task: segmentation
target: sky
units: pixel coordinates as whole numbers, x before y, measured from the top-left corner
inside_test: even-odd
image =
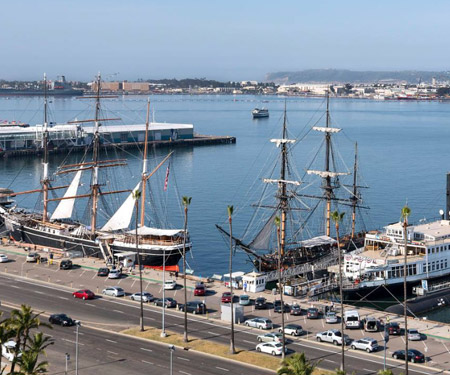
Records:
[[[63,73],[68,79],[89,81],[100,71],[106,80],[124,80],[174,78],[204,78],[222,80],[264,80],[265,75],[270,72],[326,68],[361,70],[450,70],[450,39],[448,35],[448,17],[450,13],[450,1],[383,0],[371,1],[235,0],[40,0],[3,0],[0,4],[0,51],[0,79],[38,80],[45,71],[51,79]]]

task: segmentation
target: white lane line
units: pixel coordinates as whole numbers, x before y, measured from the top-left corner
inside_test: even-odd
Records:
[[[325,327],[325,325],[323,319],[321,321],[323,327]]]
[[[231,370],[225,368],[219,367],[216,366],[216,369],[222,370],[228,372]]]
[[[132,284],[130,288],[132,288],[137,280],[135,279]]]
[[[85,305],[92,306],[93,307],[97,307],[93,304],[87,303],[85,303]]]
[[[115,312],[119,313],[124,314],[124,312],[119,310],[112,310]]]
[[[153,350],[145,348],[141,348],[143,347],[139,348],[144,351],[152,352]]]
[[[64,300],[69,300],[69,298],[60,296],[57,297]]]
[[[92,278],[93,279],[97,276],[94,272],[94,274]]]
[[[123,279],[120,279],[118,282],[119,285]]]
[[[186,361],[190,361],[190,359],[185,358],[181,357],[177,357],[178,359]]]
[[[209,331],[207,331],[208,334],[217,335],[217,333]]]
[[[180,370],[179,373],[187,375],[192,375],[190,373],[183,371]]]
[[[46,293],[39,291],[33,291],[38,294],[44,295]]]
[[[247,340],[242,340],[242,341],[247,343],[254,344],[254,342]]]
[[[152,365],[155,363],[151,362],[145,360],[141,360],[141,362]]]
[[[118,355],[118,353],[111,351],[108,350],[107,352],[113,354],[114,355]]]
[[[328,359],[323,359],[324,361],[332,363],[336,363],[332,360]]]
[[[68,339],[63,338],[60,340],[64,341],[74,344],[76,344],[76,341]],[[79,342],[78,345],[84,345],[84,344]]]
[[[82,270],[84,271],[78,276],[81,277],[86,271],[87,270]]]
[[[177,290],[175,290],[174,294],[174,298],[176,296],[177,292]]]
[[[108,339],[104,339],[107,341],[113,343],[117,343],[117,341],[112,340]]]
[[[11,285],[8,287],[19,289],[21,289],[21,287],[15,285]]]

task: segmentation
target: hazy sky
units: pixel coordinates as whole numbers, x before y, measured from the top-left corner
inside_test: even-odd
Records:
[[[0,7],[0,46],[1,50],[0,79],[39,79],[44,71],[52,78],[63,73],[70,79],[89,80],[100,70],[105,78],[115,79],[204,77],[223,80],[263,79],[267,72],[316,68],[342,68],[358,70],[446,70],[450,68],[450,42],[449,31],[450,1],[382,0],[373,1],[319,0],[314,1],[252,0],[159,0],[2,0]]]

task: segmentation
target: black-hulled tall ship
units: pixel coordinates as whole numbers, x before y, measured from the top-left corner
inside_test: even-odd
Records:
[[[269,272],[279,269],[278,260],[278,249],[281,256],[281,267],[285,269],[297,269],[299,273],[307,269],[302,265],[309,265],[309,269],[325,269],[337,262],[337,242],[331,235],[331,210],[338,204],[344,204],[352,208],[351,234],[346,235],[341,243],[349,249],[359,247],[364,240],[364,235],[356,232],[355,224],[357,208],[363,208],[357,182],[357,156],[355,152],[352,189],[347,189],[350,193],[350,198],[340,198],[335,194],[335,190],[342,186],[338,177],[351,174],[350,172],[339,172],[334,170],[335,163],[331,138],[333,134],[338,133],[341,129],[330,126],[329,99],[327,94],[326,121],[326,126],[315,126],[311,129],[325,134],[325,170],[307,170],[308,174],[321,176],[323,195],[306,194],[301,189],[301,179],[290,162],[290,156],[297,140],[288,138],[286,108],[284,112],[284,118],[281,138],[269,140],[280,149],[278,170],[277,166],[271,167],[272,172],[279,171],[275,178],[266,178],[262,181],[268,185],[277,185],[277,191],[273,202],[273,194],[269,194],[272,199],[271,203],[266,203],[267,193],[265,187],[262,197],[256,205],[256,209],[250,223],[261,223],[260,227],[252,232],[257,234],[248,241],[237,237],[233,237],[235,245],[245,251],[256,269],[261,272]],[[325,230],[323,234],[315,237],[300,238],[305,237],[304,230],[311,216],[319,204],[307,205],[303,199],[317,200],[325,203]],[[217,224],[216,227],[226,236],[230,236],[226,229]],[[280,219],[279,231],[275,225],[275,217]],[[309,211],[303,218],[298,214],[303,211]],[[249,223],[244,236],[251,231]]]
[[[149,109],[148,103],[143,168],[140,180],[132,191],[128,190],[103,191],[103,185],[99,181],[100,170],[126,166],[126,159],[100,160],[100,135],[99,128],[102,122],[110,119],[100,119],[100,93],[101,82],[100,74],[97,78],[97,94],[91,97],[96,101],[94,120],[83,120],[78,122],[92,122],[96,125],[92,145],[92,159],[81,163],[61,165],[55,175],[75,174],[70,185],[60,186],[52,186],[49,174],[47,100],[47,94],[44,98],[44,120],[42,141],[43,151],[43,171],[40,189],[2,194],[3,198],[32,193],[43,193],[43,212],[39,213],[30,212],[16,207],[10,208],[0,205],[0,219],[8,230],[12,240],[34,246],[67,251],[79,251],[85,256],[112,257],[117,253],[131,252],[136,253],[136,228],[131,230],[130,226],[136,204],[137,191],[141,192],[141,206],[137,237],[141,262],[144,266],[176,268],[185,246],[186,252],[192,248],[189,234],[182,229],[164,229],[145,226],[145,193],[148,180],[170,157],[171,153],[150,173],[148,172],[147,145],[149,121],[148,117]],[[97,228],[98,204],[102,197],[126,192],[130,194],[120,207],[101,228]],[[90,225],[72,219],[75,203],[82,198],[89,198]],[[86,172],[90,173],[90,191],[86,194],[77,194],[82,175]],[[63,197],[49,199],[49,192],[67,189]],[[48,210],[48,204],[53,201],[60,202],[50,217]]]

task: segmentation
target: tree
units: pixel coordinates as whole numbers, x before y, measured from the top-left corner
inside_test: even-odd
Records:
[[[337,210],[331,213],[331,219],[335,222],[336,233],[336,237],[338,249],[339,265],[339,287],[340,295],[341,317],[341,332],[342,336],[341,349],[341,371],[345,372],[345,354],[344,331],[344,315],[343,292],[343,285],[342,262],[342,257],[340,245],[339,230],[339,225],[342,221],[345,213],[339,213]]]
[[[407,234],[408,218],[412,212],[408,206],[404,206],[401,211],[401,216],[403,220],[404,250],[404,265],[403,270],[404,276],[404,299],[403,303],[404,311],[405,335],[405,354],[406,352],[405,359],[405,375],[408,375],[408,354],[407,356],[408,350],[408,331],[407,308],[407,269],[408,271],[407,262],[407,249],[408,241]]]
[[[4,319],[4,320],[0,322],[0,375],[4,374],[3,373],[2,362],[2,354],[3,356],[2,349],[2,345],[8,341],[13,337],[15,336],[15,332],[14,331],[10,329],[9,324],[10,320],[8,319]],[[0,317],[2,314],[2,312],[0,312]]]
[[[281,366],[277,371],[277,375],[312,375],[318,363],[313,363],[306,359],[305,353],[295,353],[290,357],[283,360]]]
[[[141,197],[141,192],[138,188],[132,192],[132,196],[135,201],[135,234],[136,250],[139,270],[140,292],[140,330],[144,332],[144,319],[143,298],[142,275],[141,261],[139,244],[138,229],[139,205],[139,201]]]
[[[29,338],[29,343],[27,346],[27,350],[23,351],[22,354],[18,360],[21,370],[19,373],[21,375],[34,375],[41,374],[47,372],[48,362],[46,361],[39,362],[39,357],[41,354],[45,355],[45,349],[50,345],[54,345],[54,340],[47,336],[46,336],[41,332],[37,332],[33,336]]]
[[[227,206],[228,217],[229,221],[230,235],[230,244],[229,267],[230,290],[231,296],[231,305],[230,303],[231,311],[231,328],[230,349],[230,353],[235,355],[234,332],[234,318],[233,291],[232,268],[233,243],[232,230],[232,222],[233,206]]]
[[[390,369],[386,369],[384,370],[379,370],[377,374],[378,375],[394,375],[393,371]]]
[[[187,318],[187,298],[186,275],[186,240],[187,234],[188,212],[188,208],[191,202],[192,197],[182,196],[182,203],[184,207],[184,226],[183,249],[183,262],[184,284],[184,334],[183,341],[188,342]]]

